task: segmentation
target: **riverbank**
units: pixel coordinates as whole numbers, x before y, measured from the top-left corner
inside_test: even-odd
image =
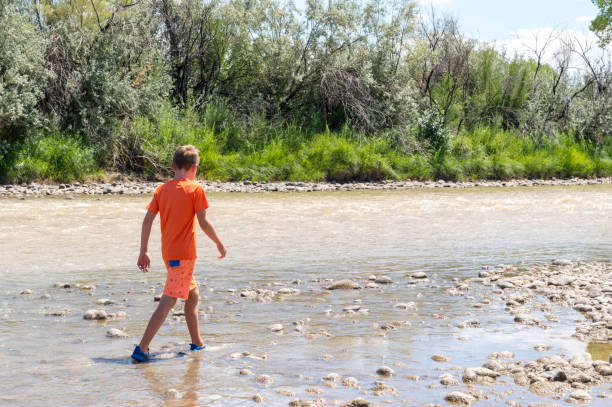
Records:
[[[490,181],[488,180],[459,182],[441,181],[393,181],[342,183],[276,182],[254,182],[250,181],[236,182],[200,181],[207,192],[231,192],[254,193],[277,192],[304,192],[327,191],[421,189],[442,188],[505,187],[570,186],[612,184],[612,177],[588,179],[575,178],[567,179]],[[127,182],[89,183],[76,182],[69,184],[42,184],[34,183],[15,185],[17,184],[0,185],[0,197],[9,197],[21,199],[48,196],[100,195],[134,195],[151,194],[162,182],[134,181]]]

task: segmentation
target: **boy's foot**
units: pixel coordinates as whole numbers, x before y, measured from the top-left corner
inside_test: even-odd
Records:
[[[199,346],[192,343],[190,345],[190,351],[199,351],[203,349],[204,349],[205,345],[203,345]]]
[[[131,356],[131,357],[137,361],[142,362],[146,362],[150,360],[150,353],[148,352],[146,353],[141,350],[140,346],[136,345],[136,346]]]

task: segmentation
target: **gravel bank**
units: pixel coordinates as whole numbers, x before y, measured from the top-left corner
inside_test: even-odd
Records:
[[[271,183],[247,181],[235,182],[198,181],[205,187],[207,192],[237,192],[252,193],[275,192],[297,192],[371,190],[421,189],[434,188],[504,187],[559,186],[612,184],[612,177],[607,178],[587,179],[571,178],[573,179],[486,181],[454,182],[442,181],[414,181],[410,180],[402,181],[363,182],[342,184],[336,183],[278,182]],[[123,182],[101,183],[82,183],[77,182],[69,184],[40,184],[36,183],[0,185],[0,197],[12,197],[21,199],[45,196],[102,195],[110,194],[115,195],[125,194],[130,195],[151,194],[161,182]]]

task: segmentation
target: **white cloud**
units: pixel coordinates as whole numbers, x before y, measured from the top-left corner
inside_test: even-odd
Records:
[[[576,21],[581,22],[589,22],[593,20],[594,18],[595,17],[585,16],[580,16],[576,18]]]

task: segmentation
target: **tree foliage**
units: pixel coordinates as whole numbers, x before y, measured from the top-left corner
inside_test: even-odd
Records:
[[[590,28],[599,36],[602,46],[608,45],[612,39],[612,0],[592,0],[593,4],[598,7],[600,11],[597,17],[592,22]]]
[[[564,132],[601,146],[611,134],[611,76],[609,52],[571,38],[547,38],[537,41],[530,56],[509,55],[493,46],[463,36],[455,19],[432,12],[425,16],[413,0],[307,0],[301,9],[288,0],[17,0],[0,0],[0,134],[5,150],[35,130],[69,133],[96,149],[96,158],[110,168],[140,171],[157,159],[143,154],[147,139],[131,127],[139,117],[155,121],[159,112],[168,106],[190,112],[189,117],[218,129],[227,139],[227,149],[239,149],[271,137],[269,130],[275,126],[297,126],[301,132],[350,129],[367,137],[388,137],[401,152],[441,150],[453,136],[485,126],[498,127],[539,140]],[[604,43],[610,34],[610,1],[596,1],[603,13],[592,23]],[[564,46],[552,49],[552,40],[561,40]]]

